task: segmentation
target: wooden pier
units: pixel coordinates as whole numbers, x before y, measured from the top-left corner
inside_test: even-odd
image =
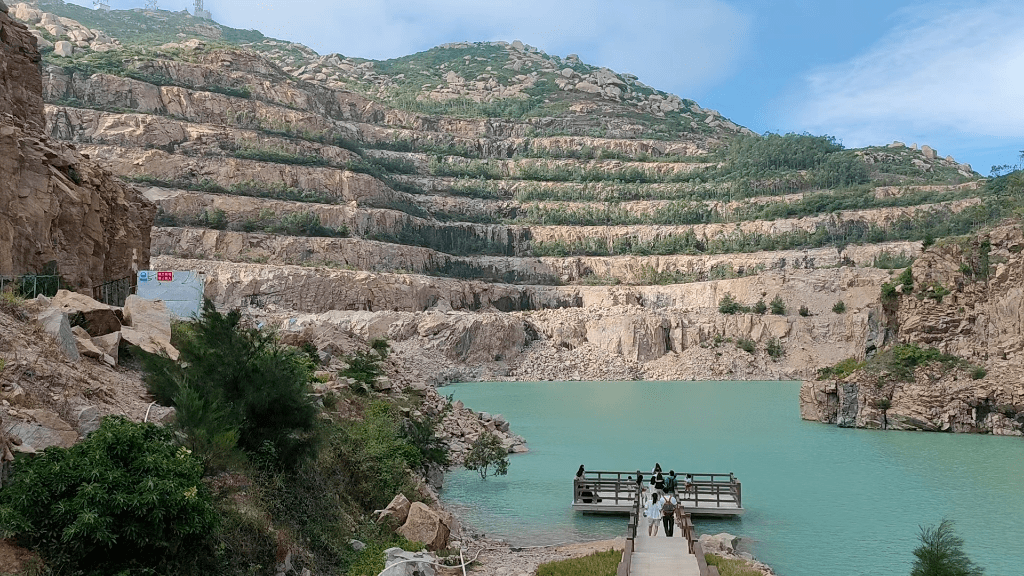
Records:
[[[572,508],[578,512],[601,514],[629,514],[634,510],[638,493],[635,472],[585,471],[583,476],[574,479]],[[693,482],[689,489],[684,488],[685,473],[677,475],[678,484],[676,496],[681,506],[692,516],[709,516],[726,517],[742,515],[745,511],[742,505],[742,487],[740,482],[731,472],[727,474],[691,474]],[[644,474],[645,485],[649,484],[650,474]]]
[[[674,515],[676,536],[670,538],[661,533],[657,536],[649,536],[639,505],[639,493],[637,489],[633,507],[630,511],[625,545],[621,560],[617,570],[617,576],[719,576],[718,568],[708,565],[691,520],[691,514],[681,506],[677,507]]]

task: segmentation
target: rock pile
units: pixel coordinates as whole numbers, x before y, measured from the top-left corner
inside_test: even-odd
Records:
[[[457,401],[452,404],[443,421],[438,437],[447,442],[450,449],[450,458],[454,465],[461,464],[472,444],[478,440],[482,434],[488,433],[496,435],[510,454],[528,452],[525,439],[511,432],[509,422],[501,415],[492,415],[486,412],[476,413],[465,407],[461,401]]]
[[[10,16],[32,27],[30,31],[36,38],[37,46],[44,48],[53,48],[56,55],[64,57],[71,57],[83,51],[106,52],[122,47],[117,39],[109,37],[101,31],[89,28],[77,21],[40,10],[27,3],[17,3],[10,7]],[[43,35],[43,30],[51,37],[59,38],[55,43],[48,40]]]

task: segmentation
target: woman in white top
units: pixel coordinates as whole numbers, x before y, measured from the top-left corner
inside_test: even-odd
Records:
[[[648,521],[648,532],[651,537],[657,536],[659,526],[662,514],[662,503],[657,492],[652,495],[651,505],[647,507],[645,514]]]

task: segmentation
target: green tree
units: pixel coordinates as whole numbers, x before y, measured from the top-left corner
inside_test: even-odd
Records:
[[[171,573],[184,562],[210,556],[208,537],[218,521],[209,493],[202,480],[204,464],[187,449],[177,444],[171,431],[151,424],[135,423],[117,415],[105,418],[98,429],[72,448],[50,447],[33,459],[20,459],[8,485],[0,493],[0,538],[16,537],[21,544],[39,552],[48,566],[61,574],[112,574],[144,567],[160,566]]]
[[[912,552],[916,558],[910,576],[981,576],[984,570],[972,562],[963,550],[964,541],[954,533],[952,521],[945,519],[936,527],[921,527],[919,537],[922,544]]]
[[[508,457],[508,452],[498,437],[492,433],[484,431],[477,440],[473,442],[465,458],[464,463],[465,468],[478,471],[483,480],[489,475],[495,476],[507,474],[509,464]]]
[[[846,310],[846,306],[843,300],[839,300],[833,305],[832,310],[835,314],[843,314]]]
[[[179,423],[197,450],[209,445],[220,451],[230,435],[235,434],[237,446],[246,452],[286,463],[303,456],[311,446],[310,438],[316,421],[316,409],[309,396],[309,385],[314,367],[307,354],[298,349],[281,345],[273,332],[243,325],[241,315],[237,310],[221,315],[207,299],[201,319],[176,331],[174,342],[180,353],[178,362],[164,356],[142,353],[144,382],[160,403],[177,407]],[[214,460],[214,454],[206,453],[207,462]]]

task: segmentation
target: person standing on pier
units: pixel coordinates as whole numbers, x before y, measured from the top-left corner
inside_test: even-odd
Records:
[[[666,537],[672,537],[674,533],[674,513],[678,504],[678,501],[672,492],[666,492],[662,501],[662,520]]]
[[[657,536],[659,521],[662,517],[662,503],[659,499],[659,495],[656,491],[652,496],[651,503],[646,509],[645,514],[648,520],[648,530],[649,536],[653,537]]]

